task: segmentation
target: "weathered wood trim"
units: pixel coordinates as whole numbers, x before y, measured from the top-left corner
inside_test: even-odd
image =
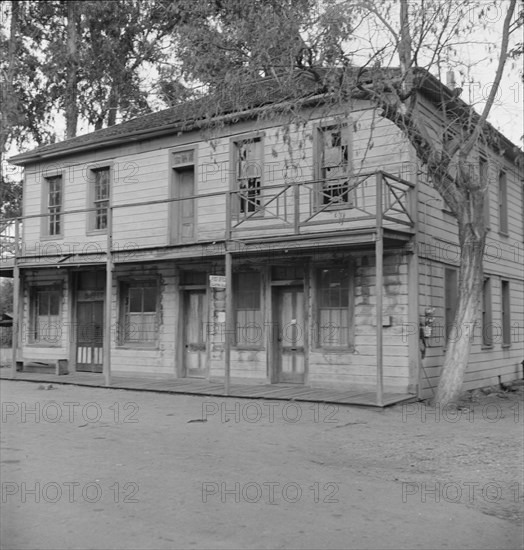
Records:
[[[109,204],[113,204],[112,198],[115,184],[119,181],[118,173],[115,175],[115,167],[120,166],[113,157],[105,161],[100,161],[90,162],[82,165],[82,176],[85,186],[85,208],[89,210],[85,212],[85,235],[90,236],[107,235],[107,229],[93,229],[91,226],[93,217],[95,213],[94,208],[94,191],[90,174],[93,170],[109,168]],[[76,166],[71,166],[69,171],[74,175]]]
[[[194,225],[193,229],[195,243],[198,239],[198,230],[199,226],[198,221],[198,202],[200,177],[199,164],[199,142],[185,146],[182,145],[167,149],[168,156],[167,160],[168,168],[168,176],[165,181],[168,187],[166,191],[166,196],[171,200],[179,198],[177,191],[176,170],[186,168],[193,167],[194,175],[193,205],[194,211]],[[174,234],[174,227],[177,222],[174,218],[173,211],[174,206],[179,201],[173,201],[168,204],[167,221],[167,229],[164,241],[166,246],[172,245],[183,244],[179,242],[174,242],[173,236]],[[184,163],[175,163],[173,160],[174,154],[185,151],[193,151],[193,161]]]
[[[57,168],[53,168],[49,167],[42,171],[41,176],[39,179],[40,183],[40,229],[39,233],[41,241],[60,241],[64,239],[65,233],[65,222],[67,209],[65,208],[66,194],[66,171],[62,164],[57,163]],[[61,217],[61,230],[59,235],[49,235],[47,222],[50,216],[47,211],[47,206],[48,186],[47,179],[55,176],[61,176],[62,180],[62,202],[60,215]]]

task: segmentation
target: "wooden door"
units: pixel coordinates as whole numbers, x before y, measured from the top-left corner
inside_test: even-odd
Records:
[[[103,372],[103,331],[104,301],[79,301],[77,304],[77,346],[76,369],[78,371],[99,373]]]
[[[290,383],[305,383],[305,341],[306,331],[305,320],[304,291],[302,286],[299,287],[280,287],[274,288],[274,310],[276,317],[276,329],[277,340],[275,348],[275,364],[276,372],[275,381]]]
[[[184,293],[184,315],[182,320],[184,328],[183,348],[184,360],[184,368],[185,376],[190,377],[206,378],[208,373],[207,362],[206,337],[207,319],[207,299],[205,290],[186,290]]]
[[[171,219],[171,237],[174,244],[186,243],[194,241],[194,220],[195,216],[194,205],[194,199],[186,199],[172,202]],[[175,171],[173,197],[181,199],[188,197],[194,196],[195,190],[194,179],[195,181],[194,166],[177,169]]]

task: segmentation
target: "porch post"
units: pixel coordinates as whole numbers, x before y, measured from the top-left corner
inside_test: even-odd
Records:
[[[225,314],[226,318],[225,329],[225,340],[224,344],[225,360],[225,396],[229,395],[230,387],[230,368],[231,346],[231,336],[234,329],[232,319],[233,314],[232,285],[232,258],[231,253],[226,248],[225,259],[226,294],[226,309]]]
[[[112,217],[113,211],[110,205],[107,211],[107,240],[106,263],[106,292],[105,297],[104,320],[103,358],[104,356],[103,367],[106,387],[111,385],[111,323],[112,301],[112,273],[113,269],[112,254]]]
[[[225,328],[224,355],[225,365],[224,390],[225,396],[229,395],[230,389],[230,363],[231,349],[230,336],[233,323],[232,317],[233,313],[232,290],[232,260],[231,253],[228,249],[228,243],[231,237],[231,195],[229,191],[226,191],[226,232],[224,245],[225,249],[225,273],[226,281]]]
[[[377,405],[383,407],[383,328],[382,315],[383,281],[383,228],[382,211],[383,207],[382,194],[383,190],[382,173],[378,172],[376,176],[376,239],[375,244],[376,266],[376,329],[377,351],[377,368],[376,391],[376,397]]]
[[[18,264],[19,248],[19,219],[16,217],[15,224],[15,236],[13,276],[13,313],[12,336],[12,356],[11,377],[15,379],[16,375],[17,352],[19,336],[20,315],[19,314],[20,302],[19,298],[20,290],[20,272]]]

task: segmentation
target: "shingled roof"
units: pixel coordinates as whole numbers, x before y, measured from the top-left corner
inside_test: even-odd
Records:
[[[111,146],[127,141],[144,138],[150,135],[159,135],[189,130],[219,117],[233,113],[248,112],[261,107],[298,99],[305,99],[316,96],[322,89],[318,82],[303,74],[286,81],[277,81],[273,78],[267,78],[243,87],[235,98],[235,92],[230,90],[226,92],[207,96],[180,104],[157,112],[147,114],[119,124],[59,142],[38,147],[30,151],[12,157],[8,160],[13,164],[22,165],[44,159]]]
[[[239,116],[252,117],[256,116],[255,110],[270,105],[278,105],[295,100],[323,102],[333,97],[336,86],[332,87],[330,81],[336,80],[338,85],[350,90],[352,95],[358,88],[356,84],[370,78],[375,72],[354,68],[343,70],[337,69],[317,69],[311,72],[305,71],[298,72],[290,77],[278,79],[270,78],[263,79],[244,86],[236,92],[228,88],[226,92],[207,96],[152,113],[106,128],[60,142],[42,146],[10,158],[10,162],[17,165],[25,165],[42,160],[65,156],[70,154],[104,148],[147,138],[186,131],[203,126],[223,117],[234,114]],[[470,106],[460,99],[455,97],[452,90],[424,69],[416,69],[416,74],[419,78],[419,91],[436,104],[446,101],[448,107],[470,115]],[[507,138],[488,123],[489,129],[500,149],[505,151],[512,160],[523,155],[522,151]],[[383,70],[389,78],[400,76],[400,70],[395,68]]]

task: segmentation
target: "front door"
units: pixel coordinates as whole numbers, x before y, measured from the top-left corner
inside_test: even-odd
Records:
[[[180,200],[172,202],[171,227],[171,238],[173,244],[186,243],[194,241],[194,199],[185,199],[185,197],[189,197],[194,196],[195,192],[194,183],[194,166],[175,169],[174,187],[173,197],[186,200]]]
[[[275,382],[296,383],[304,383],[305,379],[305,348],[304,348],[306,328],[305,324],[304,291],[302,286],[298,287],[274,287],[274,310],[276,317],[276,325],[275,368]]]
[[[207,363],[206,337],[207,319],[207,302],[205,290],[186,290],[184,293],[184,315],[182,320],[184,336],[183,340],[184,346],[183,352],[184,356],[184,368],[185,376],[203,378],[207,377],[208,372]]]
[[[103,372],[103,328],[104,302],[100,300],[93,301],[77,301],[77,346],[76,369],[78,371],[99,373]]]

